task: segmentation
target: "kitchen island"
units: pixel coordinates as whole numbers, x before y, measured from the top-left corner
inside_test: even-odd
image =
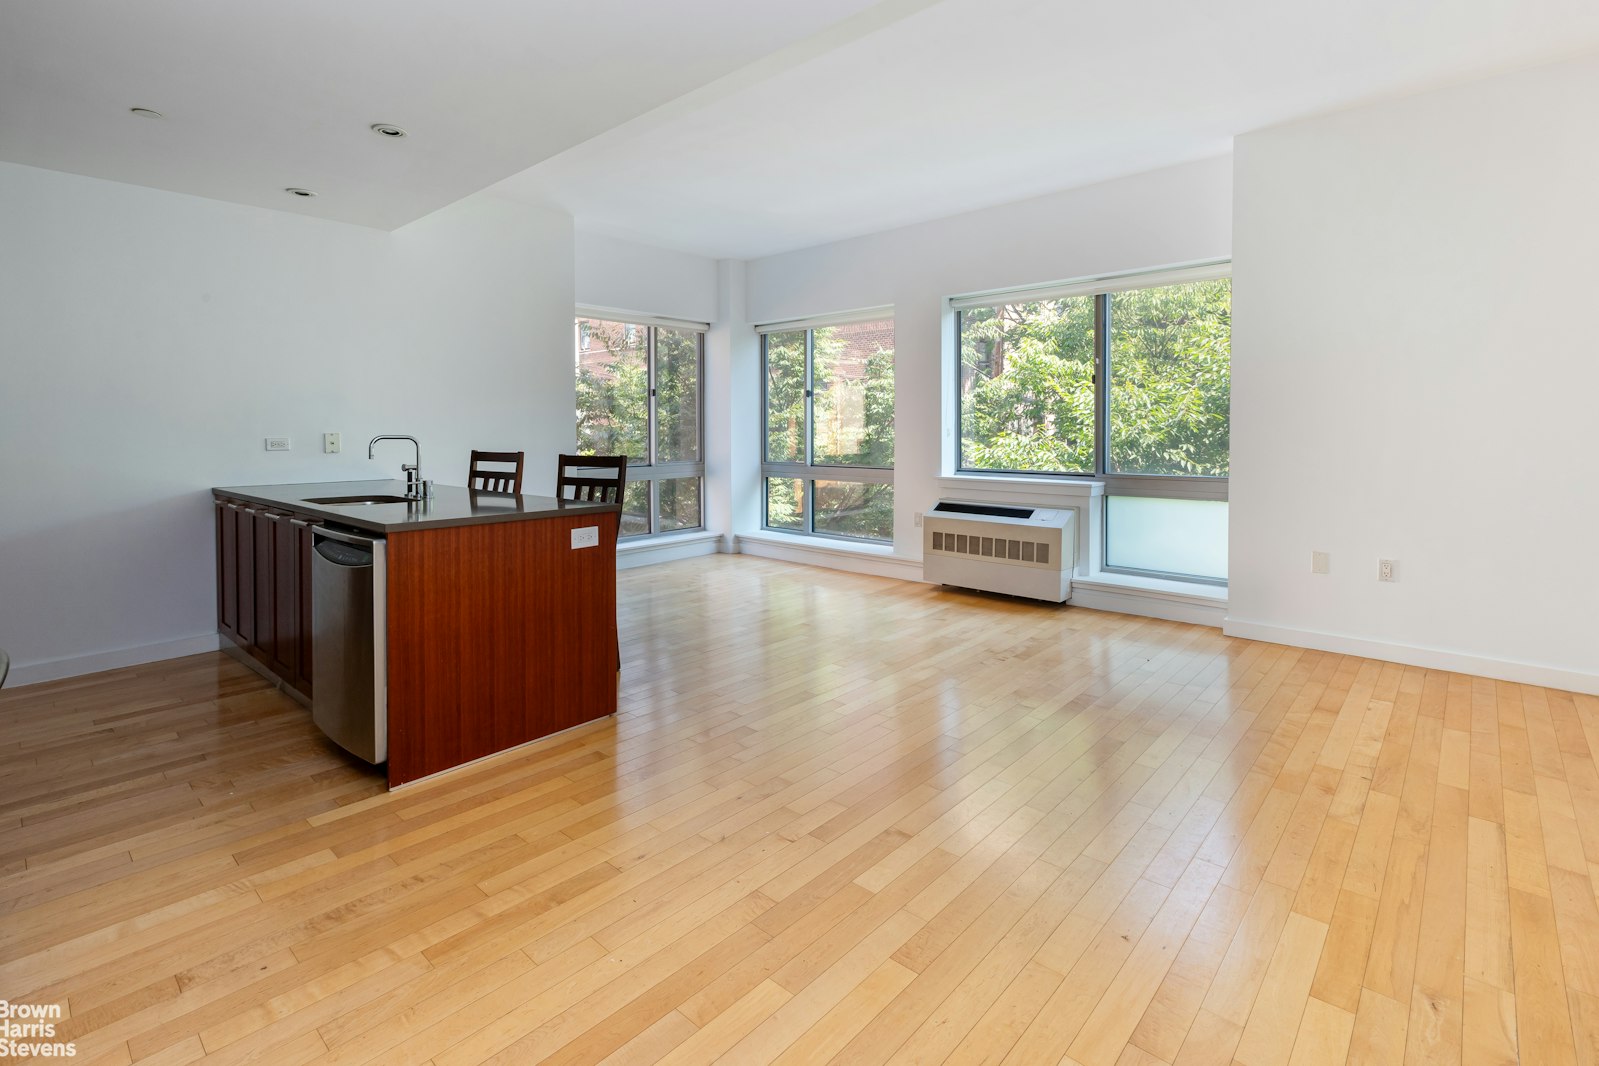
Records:
[[[316,703],[317,662],[312,577],[317,529],[362,534],[382,544],[377,630],[386,695],[387,776],[391,788],[613,713],[616,708],[615,547],[620,515],[619,506],[437,486],[431,499],[369,504],[328,502],[404,496],[401,481],[215,487],[218,629],[238,653],[308,702]]]

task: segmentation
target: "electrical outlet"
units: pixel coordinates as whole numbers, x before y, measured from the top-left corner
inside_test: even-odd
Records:
[[[285,451],[290,450],[290,439],[286,437],[269,437],[265,439],[265,449],[269,451]]]
[[[341,445],[340,434],[337,432],[328,432],[323,434],[323,450],[325,454],[334,454],[341,452]]]
[[[598,527],[594,526],[574,528],[570,532],[570,548],[575,549],[598,546],[599,540]]]
[[[1330,553],[1319,551],[1312,551],[1312,564],[1311,573],[1318,575],[1326,575],[1330,573]]]
[[[914,515],[914,524],[916,528],[922,528],[924,513],[920,512],[916,512]]]
[[[1379,562],[1379,567],[1378,580],[1381,582],[1395,582],[1398,580],[1397,573],[1398,560],[1382,559]]]

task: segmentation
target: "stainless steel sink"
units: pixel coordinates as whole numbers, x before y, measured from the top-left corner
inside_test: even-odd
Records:
[[[356,496],[317,498],[309,498],[304,501],[311,504],[338,506],[350,506],[392,504],[402,504],[412,502],[403,496],[385,495],[375,495],[373,496]]]

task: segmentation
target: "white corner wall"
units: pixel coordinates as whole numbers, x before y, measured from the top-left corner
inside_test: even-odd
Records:
[[[575,237],[575,271],[576,303],[583,306],[635,312],[696,321],[715,322],[718,315],[718,268],[715,260],[683,252],[655,247],[581,230]]]
[[[944,413],[946,350],[953,342],[953,317],[946,309],[946,298],[955,295],[1227,257],[1231,248],[1231,163],[1220,157],[858,238],[752,261],[748,269],[747,313],[749,322],[760,323],[892,304],[896,322],[896,382],[895,565],[880,567],[878,572],[905,577],[907,561],[919,565],[923,549],[914,518],[940,497],[946,445],[953,446],[953,424]],[[731,399],[760,411],[759,372],[744,393]],[[734,530],[746,533],[761,520],[753,508],[751,525]]]
[[[470,448],[524,449],[532,456],[552,456],[570,445],[574,392],[572,362],[573,232],[570,217],[480,193],[392,233],[14,165],[0,164],[0,632],[22,683],[216,647],[211,485],[396,477],[405,452],[389,444],[368,462],[365,442],[379,433],[410,433],[421,440],[424,475],[444,483],[463,482]],[[528,492],[553,491],[553,463],[529,467]],[[342,433],[342,454],[321,454],[322,432]],[[287,454],[263,450],[268,435],[292,438]]]
[[[1599,59],[1587,58],[1352,110],[1240,137],[1236,144],[1230,633],[1599,693],[1599,571],[1592,564],[1599,512],[1594,473],[1599,375],[1592,320],[1599,279],[1599,137]],[[1398,559],[1398,582],[1378,583],[1378,558]],[[1311,551],[1331,552],[1331,574],[1310,574]]]

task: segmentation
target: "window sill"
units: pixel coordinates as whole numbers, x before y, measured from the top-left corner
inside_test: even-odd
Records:
[[[691,544],[719,539],[719,534],[702,529],[630,537],[618,540],[616,551],[618,555]]]
[[[884,558],[897,558],[891,544],[862,541],[856,542],[839,538],[814,536],[800,533],[789,533],[761,530],[754,532],[737,534],[737,540],[785,546],[801,546],[811,549],[850,555],[862,555]]]
[[[1144,595],[1199,605],[1226,607],[1229,597],[1227,587],[1193,582],[1189,582],[1126,574],[1098,571],[1087,577],[1073,577],[1073,588],[1105,592],[1134,592]]]
[[[858,543],[827,537],[760,530],[735,536],[735,551],[744,554],[908,581],[920,581],[922,574],[921,561],[896,554],[890,544],[862,542]]]
[[[717,553],[722,550],[722,539],[718,533],[700,529],[629,538],[617,544],[616,564],[619,571]]]

